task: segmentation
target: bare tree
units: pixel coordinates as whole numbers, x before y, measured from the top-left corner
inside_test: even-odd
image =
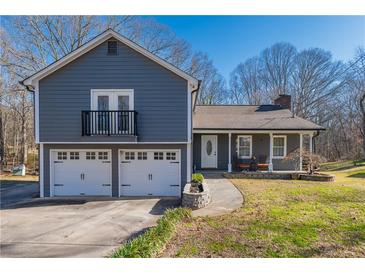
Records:
[[[344,83],[343,76],[344,67],[342,63],[333,61],[331,53],[317,48],[304,50],[296,55],[293,62],[293,69],[291,74],[290,91],[293,97],[294,107],[293,109],[296,114],[304,118],[312,119],[318,115],[318,111],[321,111],[321,106],[331,100],[335,98],[335,95],[341,92],[341,87]]]
[[[262,82],[262,63],[258,57],[254,57],[249,59],[243,63],[239,64],[236,68],[231,74],[230,86],[231,90],[231,101],[236,104],[242,104],[247,103],[256,105],[264,103],[266,100]]]
[[[280,94],[290,94],[289,85],[290,78],[293,67],[293,60],[297,52],[295,47],[288,43],[278,43],[262,51],[260,58],[263,64],[262,80],[267,94],[271,100],[278,96]]]
[[[217,70],[214,66],[212,61],[208,57],[205,53],[198,53],[194,54],[191,60],[190,67],[187,72],[199,79],[201,79],[202,83],[200,88],[198,100],[200,104],[210,105],[211,104],[219,104],[223,103],[227,101],[227,91],[223,77],[219,74]]]
[[[353,61],[349,63],[351,68],[347,76],[347,82],[353,91],[353,97],[356,101],[356,108],[360,118],[359,125],[358,127],[362,137],[363,141],[363,156],[365,159],[365,48],[359,48]]]

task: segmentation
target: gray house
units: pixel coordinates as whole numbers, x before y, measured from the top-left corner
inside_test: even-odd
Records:
[[[282,159],[289,151],[301,146],[303,134],[313,135],[322,128],[308,121],[295,117],[283,105],[259,106],[195,106],[199,85],[198,80],[112,30],[107,30],[73,52],[24,80],[23,84],[35,95],[35,138],[40,147],[40,197],[67,196],[180,196],[184,185],[190,180],[193,169],[213,168],[231,171],[253,155],[262,156],[270,171],[293,169],[293,165],[283,163]]]

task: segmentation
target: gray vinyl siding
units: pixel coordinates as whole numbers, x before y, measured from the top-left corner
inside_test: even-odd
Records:
[[[118,172],[119,168],[118,157],[118,149],[154,149],[158,150],[169,149],[176,149],[181,150],[181,191],[182,191],[187,181],[187,146],[182,144],[180,145],[164,144],[166,145],[147,145],[127,144],[123,145],[115,144],[108,145],[104,144],[81,144],[76,145],[66,144],[44,144],[44,158],[43,162],[44,166],[43,174],[44,178],[44,196],[49,198],[50,194],[50,150],[54,149],[112,149],[112,197],[118,197],[119,191],[119,181]]]
[[[103,137],[81,137],[81,110],[91,110],[90,89],[134,89],[134,108],[138,113],[138,142],[187,142],[187,126],[188,122],[187,107],[187,81],[118,41],[118,56],[107,56],[107,41],[43,79],[39,83],[39,110],[40,142],[99,142],[131,141],[130,138],[124,137],[107,138]]]
[[[231,145],[232,168],[236,169],[238,163],[241,162],[249,163],[251,159],[238,159],[237,154],[237,139],[238,135],[252,135],[252,153],[258,158],[266,158],[267,164],[269,160],[270,138],[269,134],[254,134],[246,133],[244,134],[232,134]],[[227,170],[228,166],[228,134],[206,134],[209,135],[218,135],[218,149],[217,153],[218,157],[218,169]],[[201,134],[194,134],[193,153],[193,165],[196,170],[201,169]],[[289,161],[285,161],[281,159],[273,159],[273,170],[294,170],[298,169],[298,160]],[[299,134],[279,134],[287,136],[287,154],[288,154],[299,148],[299,143],[300,139]]]

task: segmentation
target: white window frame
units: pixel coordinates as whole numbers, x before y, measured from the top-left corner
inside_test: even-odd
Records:
[[[253,148],[252,139],[252,135],[238,135],[237,138],[237,155],[238,159],[248,159],[252,158],[252,146]],[[250,140],[250,155],[248,156],[240,156],[239,151],[240,153],[240,138],[249,138]]]
[[[109,102],[109,106],[110,110],[117,110],[118,102],[117,100],[118,96],[128,96],[129,98],[129,110],[134,110],[134,90],[132,89],[91,89],[90,95],[91,99],[91,103],[90,105],[92,110],[98,110],[97,107],[98,107],[97,96],[107,96],[112,97],[112,102]]]
[[[286,157],[287,153],[287,136],[285,135],[273,135],[272,140],[273,138],[272,143],[272,158],[275,159],[282,159]],[[277,138],[283,138],[284,140],[284,155],[282,156],[274,156],[274,139]]]

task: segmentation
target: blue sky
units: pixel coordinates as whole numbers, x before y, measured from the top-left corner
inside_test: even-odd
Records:
[[[174,32],[180,37],[186,39],[192,46],[194,50],[207,52],[222,75],[228,80],[230,72],[241,62],[248,58],[259,54],[261,50],[277,42],[288,42],[300,49],[312,47],[319,47],[331,51],[335,59],[347,61],[352,58],[357,47],[361,46],[365,46],[365,16],[250,16],[153,16],[159,22],[169,25]]]

